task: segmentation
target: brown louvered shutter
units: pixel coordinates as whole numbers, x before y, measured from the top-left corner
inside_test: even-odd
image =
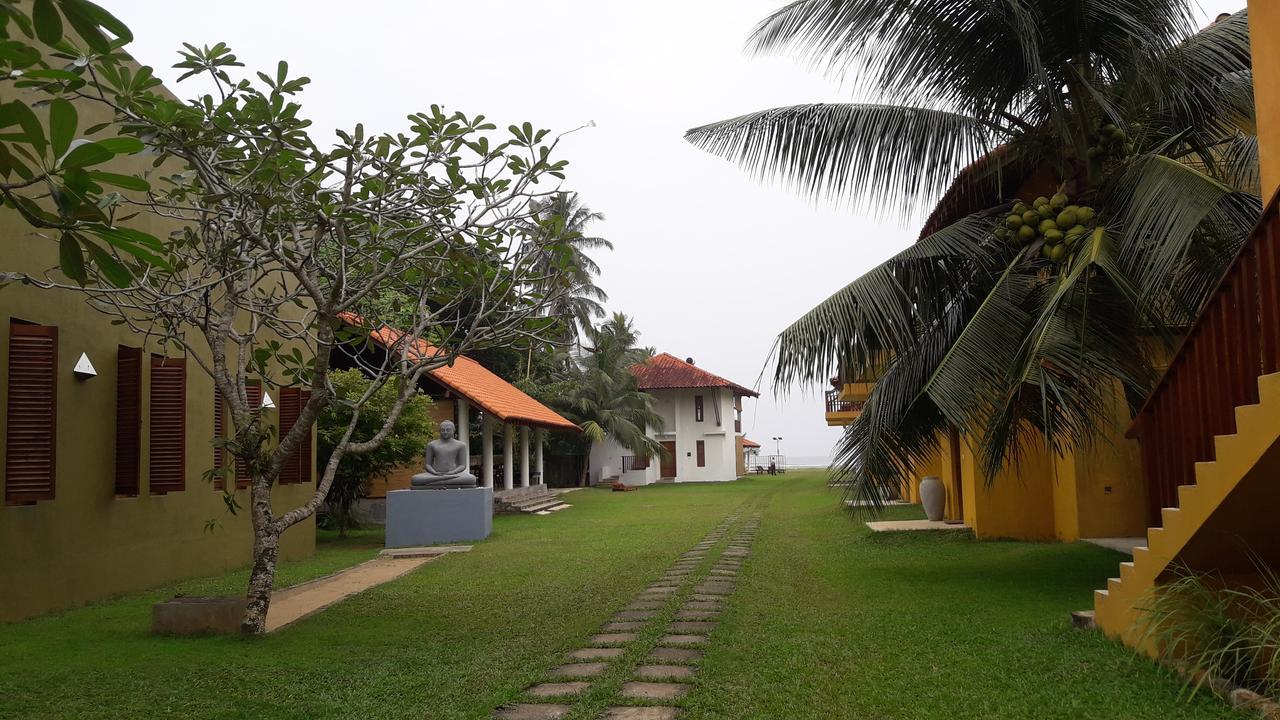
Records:
[[[261,411],[262,389],[258,381],[246,381],[246,396],[251,414],[258,415]],[[249,488],[251,482],[251,478],[246,464],[238,458],[235,464],[235,484],[237,489]]]
[[[213,419],[214,425],[214,441],[225,439],[225,413],[222,392],[214,385],[214,415]],[[220,444],[214,443],[214,467],[219,470],[224,467],[226,451]],[[225,489],[225,476],[219,473],[214,480],[215,489],[221,491]]]
[[[142,371],[143,349],[120,345],[117,354],[117,390],[116,413],[115,470],[114,493],[119,496],[138,496],[140,485],[141,415]]]
[[[5,474],[5,490],[6,504],[22,505],[55,498],[56,459],[57,327],[26,324],[11,321],[9,341],[7,428]]]
[[[181,358],[171,358],[152,354],[151,361],[149,427],[149,492],[154,495],[185,490],[185,424],[186,416],[185,387],[186,383],[185,360]]]
[[[705,441],[699,439],[696,443],[696,461],[697,467],[705,467]]]
[[[300,410],[300,392],[299,388],[283,387],[279,391],[278,418],[278,437],[283,438],[293,427],[299,418]],[[300,466],[299,459],[301,447],[290,455],[283,464],[278,480],[279,484],[295,484],[300,482]]]
[[[312,470],[315,461],[313,443],[314,425],[304,436],[299,455],[299,467],[298,482],[309,485],[312,481]],[[300,409],[308,404],[312,393],[304,389],[299,394],[299,405]]]

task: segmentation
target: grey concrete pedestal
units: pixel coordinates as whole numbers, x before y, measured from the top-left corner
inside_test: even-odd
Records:
[[[396,548],[481,540],[487,537],[492,531],[493,497],[491,488],[480,487],[464,489],[415,489],[389,491],[386,498],[386,548]]]

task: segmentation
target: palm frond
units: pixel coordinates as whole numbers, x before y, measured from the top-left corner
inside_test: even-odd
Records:
[[[961,114],[932,109],[864,104],[813,104],[770,109],[691,129],[684,135],[693,145],[735,162],[760,177],[775,176],[805,194],[848,200],[883,211],[914,212],[944,192],[953,178],[965,167],[988,152],[1005,133],[1002,127]]]
[[[784,387],[796,382],[824,381],[841,362],[854,374],[868,369],[889,353],[901,352],[917,342],[917,334],[945,313],[953,298],[965,293],[969,285],[989,274],[1001,257],[1002,249],[992,245],[990,235],[992,222],[990,214],[975,214],[943,228],[912,245],[838,291],[780,333],[775,344],[776,359],[775,384]]]

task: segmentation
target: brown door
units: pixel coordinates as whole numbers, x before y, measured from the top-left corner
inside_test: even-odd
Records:
[[[674,441],[662,442],[663,452],[660,465],[660,474],[663,479],[676,477],[676,445]]]

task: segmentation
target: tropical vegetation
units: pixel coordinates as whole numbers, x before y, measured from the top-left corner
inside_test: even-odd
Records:
[[[1098,440],[1122,403],[1137,406],[1151,389],[1158,367],[1240,246],[1260,211],[1247,18],[1243,11],[1199,31],[1189,0],[1127,0],[1120,2],[909,0],[903,2],[795,0],[761,21],[749,40],[755,52],[793,51],[853,85],[869,102],[798,105],[757,112],[689,130],[689,141],[761,175],[780,177],[803,192],[913,218],[932,207],[917,242],[840,290],[778,335],[774,379],[780,385],[870,378],[877,381],[860,418],[845,430],[833,469],[853,494],[875,506],[894,494],[912,466],[932,456],[949,427],[971,438],[987,481],[1036,447],[1061,452]]]
[[[366,453],[353,456],[339,465],[325,499],[325,519],[342,537],[359,524],[353,512],[356,501],[367,495],[373,483],[384,479],[395,469],[418,461],[426,444],[436,436],[436,423],[431,414],[433,403],[426,395],[415,394],[406,403],[393,423],[387,439],[378,447]],[[317,464],[323,468],[335,449],[341,442],[353,415],[355,402],[367,392],[371,393],[360,409],[355,432],[360,437],[372,436],[384,425],[399,395],[393,383],[377,386],[358,369],[334,371],[329,377],[334,393],[333,401],[320,413],[316,423]]]
[[[555,298],[548,310],[549,315],[558,321],[561,341],[570,345],[599,318],[605,315],[603,304],[608,300],[608,294],[595,283],[601,267],[588,255],[588,251],[613,250],[613,244],[605,238],[587,235],[589,226],[606,218],[603,213],[593,211],[583,203],[578,193],[563,191],[531,204],[531,218],[528,231],[531,236],[548,236],[556,240],[554,253],[547,250],[554,243],[534,243],[529,246],[537,250],[530,255],[536,271],[540,271],[534,283],[534,290]],[[567,273],[559,273],[554,270],[566,264],[572,270]]]

